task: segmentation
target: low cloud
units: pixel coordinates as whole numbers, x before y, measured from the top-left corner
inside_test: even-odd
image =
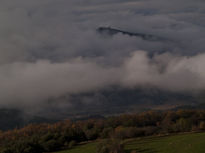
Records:
[[[84,61],[80,59],[75,59],[69,62],[63,63],[52,63],[49,61],[38,61],[34,63],[16,63],[12,64],[4,65],[0,67],[0,79],[1,89],[0,99],[1,103],[7,104],[20,105],[18,104],[27,105],[40,104],[40,103],[49,99],[50,98],[55,98],[64,94],[70,94],[86,92],[96,90],[105,87],[106,85],[113,84],[118,80],[119,80],[116,69],[110,68],[104,68],[100,66],[95,63]],[[115,74],[115,76],[111,75]]]
[[[0,32],[0,105],[5,106],[30,106],[42,104],[50,98],[55,98],[65,94],[71,94],[87,92],[94,92],[112,86],[119,86],[124,88],[147,87],[151,86],[167,90],[182,92],[184,91],[203,90],[205,87],[205,73],[203,69],[204,63],[205,36],[204,1],[200,0],[157,0],[153,1],[149,0],[128,1],[116,0],[103,0],[99,1],[93,0],[34,0],[19,0],[16,2],[9,0],[2,0],[0,3],[0,19],[1,19]],[[136,32],[155,35],[170,41],[163,41],[153,42],[120,34],[114,36],[109,38],[105,38],[98,34],[95,29],[101,26],[109,26],[131,32]]]
[[[105,66],[89,60],[81,58],[73,59],[64,63],[53,63],[50,61],[39,61],[32,63],[19,63],[7,64],[0,67],[0,79],[1,89],[0,100],[2,105],[30,106],[40,104],[46,101],[50,98],[57,98],[66,94],[76,94],[90,92],[94,92],[110,86],[120,86],[124,88],[149,87],[154,87],[166,90],[182,92],[205,89],[205,73],[203,67],[205,59],[205,54],[201,54],[189,57],[185,56],[177,56],[169,53],[157,54],[150,58],[146,51],[135,51],[127,58],[126,58],[122,64],[115,66]]]
[[[183,56],[179,56],[168,53],[158,54],[151,58],[148,57],[147,53],[143,51],[133,53],[131,58],[126,61],[125,66],[126,74],[123,79],[124,84],[130,86],[139,86],[137,85],[146,86],[152,86],[163,89],[167,90],[176,91],[189,91],[200,90],[205,88],[205,73],[203,68],[205,63],[204,64],[205,58],[205,54],[199,54],[195,56],[189,56],[191,57]]]

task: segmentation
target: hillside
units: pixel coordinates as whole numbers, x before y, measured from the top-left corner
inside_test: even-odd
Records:
[[[47,119],[49,118],[34,115],[28,114],[23,111],[16,109],[0,109],[0,130],[3,131],[4,131],[16,128],[21,128],[29,124],[42,123],[54,123],[58,121],[54,119]]]
[[[107,89],[99,91],[95,93],[74,94],[70,96],[65,96],[59,97],[55,99],[50,100],[48,105],[46,108],[42,108],[41,113],[36,113],[30,114],[29,110],[7,109],[0,109],[0,130],[5,130],[17,128],[20,128],[31,123],[53,123],[57,121],[63,120],[68,118],[74,120],[79,120],[93,118],[100,118],[112,115],[118,115],[124,113],[132,113],[141,112],[147,110],[157,110],[184,109],[192,109],[205,108],[201,105],[197,105],[203,103],[205,98],[201,95],[192,95],[185,93],[180,93],[164,91],[156,89],[132,89],[112,88]],[[63,107],[58,107],[58,103],[63,103]],[[65,105],[68,101],[71,105]],[[80,110],[78,106],[82,106]]]
[[[181,133],[205,132],[205,111],[201,110],[179,110],[177,111],[165,111],[167,112],[152,111],[134,114],[123,114],[119,116],[114,116],[105,118],[84,120],[78,121],[66,120],[53,124],[32,124],[23,128],[0,133],[0,153],[48,153],[65,149],[73,148],[75,146],[81,145],[86,142],[98,142],[98,140],[105,140],[97,146],[107,147],[119,145],[126,142],[127,149],[135,149],[143,150],[144,147],[155,150],[156,147],[166,146],[171,147],[168,145],[180,145],[176,147],[186,147],[186,145],[194,146],[193,150],[198,147],[200,151],[204,141],[204,135],[189,136],[183,137],[185,135],[176,135]],[[168,134],[177,136],[173,137],[159,137],[154,136],[163,136]],[[94,149],[93,145],[89,145],[91,146],[83,151],[87,150],[92,153],[89,149]],[[76,149],[80,152],[78,146]],[[123,145],[120,149],[123,150]],[[161,150],[166,149],[166,147]]]
[[[156,137],[140,138],[129,140],[125,140],[127,141],[125,147],[126,152],[129,153],[129,152],[134,150],[138,153],[204,153],[205,151],[205,133],[196,133],[192,134],[185,134],[169,136],[161,137]],[[72,149],[63,151],[55,152],[58,153],[94,153],[96,152],[96,148],[97,142],[93,142],[95,143],[90,143],[83,145],[77,146]]]

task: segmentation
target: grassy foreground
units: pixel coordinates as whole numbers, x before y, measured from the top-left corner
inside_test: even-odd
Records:
[[[135,150],[140,153],[205,153],[205,133],[196,133],[194,134],[184,134],[172,136],[160,137],[140,138],[137,139],[127,140],[125,147],[126,152],[128,153],[133,150]],[[77,146],[70,150],[57,152],[58,153],[96,153],[96,148],[97,142],[93,142],[95,143],[90,143],[83,145]]]

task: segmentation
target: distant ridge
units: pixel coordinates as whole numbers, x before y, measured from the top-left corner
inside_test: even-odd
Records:
[[[98,33],[103,34],[109,35],[112,36],[116,34],[120,33],[124,35],[127,35],[133,37],[139,37],[143,39],[143,40],[154,41],[166,41],[166,39],[161,37],[149,34],[139,33],[134,33],[121,30],[115,28],[107,27],[99,27],[97,30]]]

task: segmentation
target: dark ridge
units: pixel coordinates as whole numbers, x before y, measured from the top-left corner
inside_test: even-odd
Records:
[[[149,34],[139,33],[134,33],[121,30],[109,27],[99,27],[97,30],[97,32],[103,35],[107,35],[112,36],[117,34],[120,33],[124,35],[127,35],[133,37],[139,37],[144,40],[153,41],[166,41],[166,39],[161,37]]]
[[[32,116],[23,112],[23,111],[15,109],[6,109],[0,108],[0,131],[5,131],[17,128],[21,128],[29,124],[49,123],[54,123],[58,121],[59,120],[50,119],[38,116]]]

